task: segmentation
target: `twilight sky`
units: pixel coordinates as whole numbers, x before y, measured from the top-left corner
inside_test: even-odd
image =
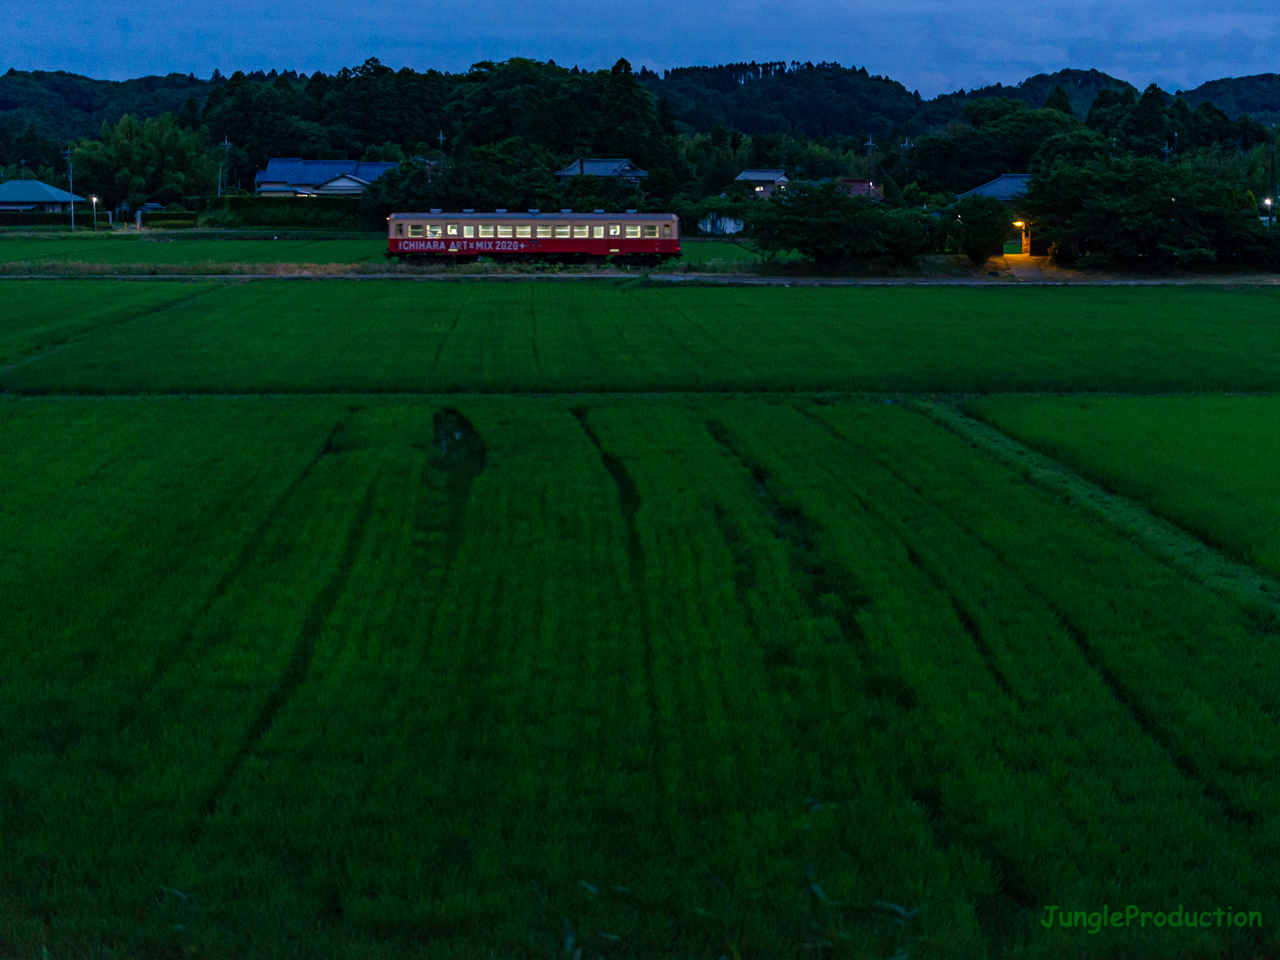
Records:
[[[653,68],[747,60],[834,60],[891,76],[925,96],[999,81],[1014,84],[1030,75],[1067,67],[1096,68],[1143,86],[1153,80],[1169,91],[1221,77],[1280,71],[1280,6],[1256,0],[1217,0],[1210,15],[1203,0],[1075,0],[1069,3],[994,3],[965,0],[655,0],[619,4],[593,0],[281,0],[66,0],[48,5],[22,0],[0,0],[0,68],[66,70],[109,80],[176,71],[207,77],[216,66],[228,75],[235,69],[334,70],[375,55],[390,66],[462,70],[477,60],[526,56],[595,68],[609,65],[620,56]]]

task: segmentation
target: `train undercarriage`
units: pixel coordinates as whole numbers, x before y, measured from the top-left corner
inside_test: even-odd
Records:
[[[580,253],[514,254],[498,254],[476,255],[421,253],[395,253],[389,252],[384,255],[389,259],[396,258],[402,263],[417,265],[436,265],[476,263],[482,259],[502,264],[593,265],[604,265],[610,263],[620,266],[657,267],[672,259],[680,259],[681,253],[659,254],[627,254],[608,256]]]

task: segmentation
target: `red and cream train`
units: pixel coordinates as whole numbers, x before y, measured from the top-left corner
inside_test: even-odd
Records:
[[[500,209],[493,213],[444,213],[437,209],[426,213],[392,213],[388,219],[388,256],[411,262],[472,261],[484,257],[505,262],[539,261],[569,263],[603,263],[607,261],[641,265],[655,265],[680,256],[678,216],[667,213],[636,213],[610,214],[599,211],[589,214],[568,212],[544,213],[532,208],[526,213],[512,214]]]

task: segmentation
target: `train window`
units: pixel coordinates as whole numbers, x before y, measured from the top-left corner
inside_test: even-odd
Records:
[[[621,226],[618,224],[610,224],[608,230],[608,236],[613,237],[621,236]]]
[[[497,225],[497,236],[500,238],[509,238],[513,236],[513,227],[510,225]]]
[[[426,236],[430,238],[438,238],[442,236],[442,227],[438,224],[428,224],[426,227]]]
[[[423,226],[420,224],[411,224],[409,227],[409,231],[408,235],[411,237],[423,237]]]
[[[664,238],[669,238],[671,235],[671,225],[667,224],[662,227],[662,234]]]
[[[404,224],[396,224],[395,233],[396,236],[401,237],[404,235]]]
[[[475,235],[475,229],[474,225],[465,225],[463,228],[463,236],[467,238],[473,238]]]
[[[595,238],[604,238],[604,225],[594,225],[592,229],[592,236]]]
[[[458,236],[458,232],[459,232],[457,224],[448,224],[446,232],[447,236],[454,237]]]
[[[569,224],[555,225],[555,236],[558,238],[567,238],[571,236],[571,228]]]
[[[491,224],[482,224],[478,226],[480,238],[490,238],[494,237],[494,226]]]
[[[516,225],[516,238],[528,238],[532,236],[532,225]]]
[[[552,232],[553,228],[551,224],[541,224],[536,226],[536,236],[540,238],[548,237],[552,237],[553,233]]]
[[[626,238],[639,238],[641,235],[641,225],[626,225]]]
[[[644,237],[649,238],[656,238],[658,235],[658,225],[645,225],[643,228]]]
[[[586,224],[573,225],[573,236],[576,238],[587,238],[589,235],[590,226]]]

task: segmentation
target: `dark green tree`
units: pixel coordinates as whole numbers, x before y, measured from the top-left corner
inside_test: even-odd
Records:
[[[1073,117],[1075,116],[1070,100],[1065,90],[1060,86],[1056,86],[1042,107],[1045,109],[1054,109]]]
[[[1086,127],[1081,126],[1052,136],[1043,141],[1032,158],[1028,166],[1029,171],[1033,173],[1051,167],[1056,161],[1061,160],[1078,167],[1103,159],[1108,155],[1110,148],[1110,141],[1097,132]]]
[[[960,199],[950,210],[955,238],[960,249],[975,265],[981,266],[991,257],[1002,254],[1004,243],[1014,231],[1013,223],[1014,217],[1006,203],[991,197],[977,196]]]
[[[769,255],[795,250],[825,267],[881,258],[903,266],[935,247],[937,239],[932,229],[933,219],[916,210],[895,210],[860,197],[853,197],[832,184],[813,185],[801,183],[784,192],[774,194],[768,201],[748,204],[746,219],[746,235],[758,249]]]
[[[81,195],[97,194],[102,207],[109,208],[124,202],[135,208],[150,200],[167,205],[187,196],[211,193],[216,186],[217,164],[199,134],[180,128],[170,114],[141,121],[126,115],[113,127],[104,126],[102,140],[78,140],[73,154],[77,192]]]
[[[1055,257],[1068,262],[1082,256],[1090,263],[1158,267],[1172,267],[1211,262],[1234,263],[1269,263],[1275,243],[1259,225],[1256,205],[1243,183],[1230,183],[1190,163],[1173,164],[1148,158],[1123,157],[1109,162],[1076,167],[1060,160],[1032,180],[1024,204],[1042,232],[1056,242]]]

